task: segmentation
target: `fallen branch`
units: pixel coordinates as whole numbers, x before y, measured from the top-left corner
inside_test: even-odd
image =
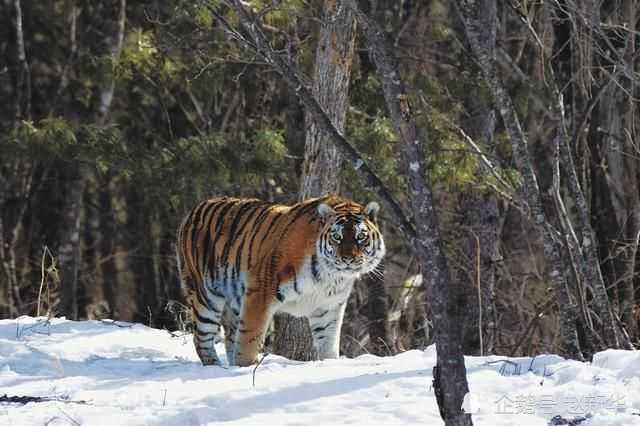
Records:
[[[83,400],[72,400],[62,397],[54,397],[22,396],[9,396],[6,394],[0,397],[0,403],[15,403],[22,404],[46,402],[58,402],[79,404],[86,405],[91,404],[87,401]]]

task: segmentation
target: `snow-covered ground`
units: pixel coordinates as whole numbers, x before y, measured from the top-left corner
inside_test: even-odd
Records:
[[[422,351],[414,350],[392,357],[361,356],[357,358],[304,363],[290,361],[274,355],[267,356],[256,372],[253,385],[253,367],[204,367],[200,365],[189,336],[175,337],[165,331],[134,324],[95,321],[75,322],[62,319],[47,320],[23,317],[16,320],[0,320],[0,395],[49,397],[48,401],[20,403],[0,403],[0,425],[179,425],[226,424],[267,426],[276,425],[341,425],[345,424],[380,425],[442,424],[431,385],[435,347]],[[592,415],[583,425],[640,425],[640,352],[610,350],[597,354],[592,363],[566,361],[555,355],[509,359],[498,356],[466,358],[471,391],[477,396],[480,409],[473,417],[476,425],[547,425],[552,417],[559,415],[566,419]],[[470,410],[476,409],[474,396],[468,396]]]

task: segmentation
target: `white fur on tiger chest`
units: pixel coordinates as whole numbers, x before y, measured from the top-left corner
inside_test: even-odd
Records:
[[[350,294],[353,284],[357,276],[353,274],[345,274],[327,271],[319,261],[317,267],[317,280],[314,276],[311,264],[311,259],[307,257],[300,271],[297,271],[295,279],[281,284],[279,288],[283,301],[277,305],[277,312],[284,312],[298,317],[309,316],[316,310],[333,308],[345,302]]]

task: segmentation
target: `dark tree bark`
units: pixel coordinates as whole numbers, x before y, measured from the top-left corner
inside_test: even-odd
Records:
[[[422,136],[417,129],[407,94],[401,78],[397,59],[393,56],[393,50],[382,29],[358,8],[355,0],[347,0],[346,5],[354,11],[358,23],[363,27],[368,43],[368,47],[379,73],[383,79],[383,92],[389,113],[400,142],[408,184],[408,196],[412,211],[416,229],[416,238],[414,242],[414,249],[422,270],[427,299],[431,308],[435,332],[434,340],[437,348],[437,364],[434,368],[433,382],[440,413],[446,425],[472,425],[471,415],[463,412],[461,408],[464,397],[468,390],[462,345],[456,289],[452,286],[449,269],[440,236],[437,217],[433,202],[433,195],[429,170],[426,165]]]
[[[320,27],[318,44],[316,51],[312,93],[319,102],[337,130],[343,133],[345,128],[347,102],[356,31],[354,18],[349,10],[341,7],[336,0],[323,0],[323,16]],[[335,145],[327,142],[327,134],[315,121],[312,114],[306,112],[305,119],[307,129],[305,147],[305,154],[299,200],[339,192],[339,177],[342,165],[342,156]]]
[[[135,295],[136,310],[134,320],[155,327],[158,314],[157,281],[155,280],[154,263],[151,254],[153,250],[153,245],[151,228],[152,214],[148,204],[145,200],[144,193],[135,187],[131,187],[126,194],[126,203],[128,212],[126,225],[127,231],[128,264],[132,273],[130,279],[122,283],[122,292],[125,287],[129,287],[129,291]]]
[[[61,239],[58,245],[58,251],[60,260],[62,291],[61,312],[76,319],[78,314],[77,299],[78,286],[77,277],[77,272],[82,262],[79,237],[81,224],[82,200],[82,193],[85,189],[88,172],[77,161],[69,165],[70,177],[66,183],[67,187],[67,197],[63,207],[64,219],[61,225]],[[103,0],[99,5],[98,9],[102,16],[96,21],[100,23],[100,33],[104,38],[95,41],[94,51],[97,57],[105,63],[98,79],[100,83],[95,97],[93,109],[88,115],[99,125],[104,125],[112,101],[115,84],[112,74],[110,62],[117,60],[121,52],[124,37],[126,0]]]
[[[601,225],[599,245],[604,266],[609,272],[609,283],[620,283],[613,288],[614,303],[620,303],[620,311],[630,336],[637,336],[638,326],[633,314],[633,307],[635,299],[634,279],[637,250],[636,242],[640,233],[640,193],[638,180],[637,149],[634,142],[638,110],[633,98],[637,93],[637,78],[624,70],[633,70],[637,52],[636,28],[639,8],[637,1],[627,0],[617,0],[610,3],[601,17],[601,21],[626,30],[599,30],[597,37],[610,40],[600,42],[605,45],[614,43],[620,47],[620,54],[612,56],[601,55],[594,60],[605,81],[611,81],[602,89],[604,94],[597,99],[598,105],[592,119],[592,126],[598,129],[590,135],[599,149],[595,154],[607,167],[593,173],[604,193],[598,195],[601,220],[609,225]],[[610,74],[606,70],[613,69],[620,71]]]
[[[497,314],[495,308],[495,296],[496,266],[499,258],[500,230],[503,215],[500,211],[496,194],[485,193],[474,188],[462,192],[459,208],[463,228],[461,238],[466,270],[459,273],[460,286],[464,286],[464,302],[467,308],[463,314],[463,350],[465,354],[476,354],[493,353],[497,329]],[[494,145],[495,113],[488,99],[475,91],[463,100],[468,116],[463,122],[461,126],[470,137],[484,147],[484,152],[491,154],[495,153]],[[496,11],[488,8],[481,11],[481,45],[491,56],[495,56],[497,22],[495,18]],[[462,26],[452,6],[452,19],[456,21],[458,27]],[[481,161],[478,174],[487,173],[487,168]],[[473,277],[471,281],[464,279],[465,275]]]
[[[70,173],[65,184],[68,192],[66,196],[64,215],[61,225],[63,238],[57,250],[62,282],[59,312],[74,320],[78,320],[78,273],[81,261],[80,235],[81,224],[82,198],[87,180],[81,175],[79,164],[75,164],[70,166]]]
[[[14,26],[15,30],[16,52],[16,75],[14,104],[15,116],[16,119],[29,119],[31,115],[31,78],[30,67],[27,58],[24,38],[22,4],[20,0],[13,0]]]
[[[486,82],[492,94],[509,136],[516,165],[523,178],[523,196],[527,202],[530,215],[543,238],[544,253],[547,264],[549,280],[557,295],[560,309],[560,326],[562,339],[564,343],[563,352],[571,357],[582,358],[576,327],[576,310],[567,286],[567,279],[570,273],[567,265],[561,256],[559,243],[555,240],[554,230],[549,227],[546,213],[543,207],[542,199],[536,176],[528,149],[528,144],[511,99],[496,72],[494,56],[484,48],[481,42],[483,35],[483,24],[480,16],[484,10],[496,10],[495,0],[470,1],[458,0],[457,4],[461,13],[465,27],[466,36]]]
[[[114,215],[112,199],[112,187],[111,176],[109,173],[102,184],[98,194],[99,220],[101,232],[99,238],[99,252],[101,257],[100,266],[102,289],[104,298],[111,316],[115,318],[115,314],[117,311],[116,300],[116,296],[118,288],[118,280],[115,262],[115,230]]]
[[[589,103],[592,90],[592,71],[594,39],[599,31],[598,27],[600,20],[599,6],[590,1],[579,5],[569,0],[564,6],[555,8],[557,15],[565,20],[557,20],[556,33],[564,38],[569,38],[571,50],[567,51],[567,47],[560,48],[561,55],[556,56],[553,62],[561,77],[554,85],[556,100],[553,114],[560,144],[560,156],[566,173],[569,193],[576,205],[577,215],[577,230],[582,239],[579,245],[577,241],[568,247],[588,287],[592,289],[594,295],[593,301],[599,316],[599,326],[597,331],[608,347],[629,346],[619,331],[609,300],[600,266],[600,260],[597,250],[597,237],[591,225],[590,211],[574,164],[573,155],[574,145],[582,139],[581,117],[590,115]],[[566,123],[564,113],[564,95],[569,96],[573,120]],[[570,220],[565,220],[564,227],[564,234],[575,234]],[[611,163],[613,174],[624,174],[624,168]],[[610,151],[614,157],[623,149],[615,149]],[[609,121],[616,122],[620,114],[616,113]],[[569,88],[562,95],[558,86]],[[567,133],[571,130],[573,138]],[[571,69],[571,73],[567,74],[567,69]],[[616,98],[616,95],[604,98]],[[559,194],[555,197],[560,202]],[[565,28],[568,22],[570,28]]]
[[[312,93],[329,117],[336,129],[342,133],[344,130],[349,83],[356,31],[353,16],[348,9],[340,7],[335,0],[324,0],[323,5],[323,16],[320,27],[318,45],[316,51]],[[303,167],[301,188],[299,195],[300,200],[338,192],[342,157],[337,147],[329,141],[325,130],[314,121],[313,114],[307,112],[305,118],[307,129],[305,147],[305,158]],[[306,317],[297,319],[288,315],[278,315],[275,321],[276,332],[274,346],[274,352],[291,359],[308,360],[317,358],[311,343],[311,334]]]
[[[365,280],[368,291],[367,301],[368,315],[369,347],[371,353],[381,356],[387,355],[391,355],[390,350],[391,346],[388,337],[388,307],[384,276],[384,260],[382,266],[378,268],[379,273],[369,275]]]

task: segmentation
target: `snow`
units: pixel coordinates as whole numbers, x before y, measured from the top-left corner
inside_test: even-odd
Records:
[[[362,356],[355,358],[302,363],[269,354],[255,372],[255,387],[253,383],[254,367],[202,367],[198,361],[190,336],[179,336],[138,324],[104,321],[76,322],[58,318],[48,321],[42,318],[21,317],[16,320],[0,320],[0,395],[50,397],[50,402],[0,403],[0,425],[259,425],[383,425],[442,424],[431,384],[436,354],[433,345],[424,351],[414,350],[391,357]],[[476,396],[481,410],[472,416],[475,425],[547,425],[556,414],[568,419],[593,415],[581,425],[640,425],[640,352],[608,350],[595,355],[591,364],[565,360],[556,355],[516,358],[496,356],[466,358],[470,389]],[[224,345],[219,344],[218,353],[224,353]]]

